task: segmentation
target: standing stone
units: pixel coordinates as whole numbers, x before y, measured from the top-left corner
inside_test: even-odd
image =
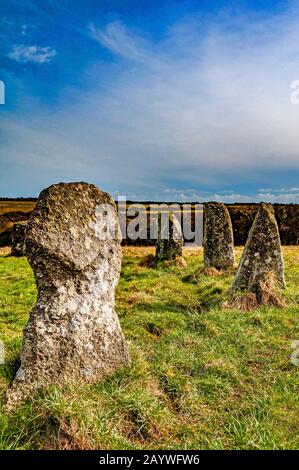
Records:
[[[126,345],[114,307],[114,293],[119,277],[121,265],[121,239],[115,204],[110,195],[87,183],[61,183],[49,187],[40,193],[37,205],[28,223],[26,234],[26,250],[29,262],[34,272],[38,291],[37,302],[31,313],[24,331],[21,364],[8,395],[8,407],[42,386],[80,381],[94,382],[113,372],[117,368],[128,363],[128,354]]]
[[[244,290],[256,294],[258,303],[260,301],[261,291],[261,286],[273,281],[273,276],[276,284],[285,287],[284,271],[284,265],[281,247],[279,232],[272,204],[261,204],[249,233],[248,237],[235,278],[233,285],[233,291],[238,290]]]
[[[204,215],[204,263],[206,267],[213,267],[217,269],[223,269],[233,267],[235,262],[233,232],[231,220],[227,207],[222,203],[210,202],[205,204]]]
[[[16,257],[25,256],[25,243],[26,227],[27,223],[25,221],[24,223],[20,223],[14,224],[12,234],[12,240],[11,255]]]
[[[184,242],[182,234],[181,226],[178,220],[174,214],[170,212],[170,213],[161,214],[160,212],[158,215],[158,237],[156,247],[156,261],[173,260],[177,257],[181,257],[183,249]]]

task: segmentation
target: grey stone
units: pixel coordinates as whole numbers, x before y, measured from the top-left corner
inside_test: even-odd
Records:
[[[205,204],[204,211],[204,263],[206,267],[213,267],[219,270],[233,267],[235,262],[233,232],[231,220],[227,207],[222,203],[210,202]]]
[[[18,223],[14,224],[12,232],[12,240],[11,255],[14,256],[18,257],[25,256],[25,243],[26,229],[27,223],[25,222],[23,223]]]
[[[181,226],[178,220],[174,214],[170,212],[170,213],[161,214],[160,212],[158,215],[158,237],[156,247],[156,253],[155,255],[156,261],[173,260],[177,257],[182,255],[183,248],[184,242],[182,234]]]
[[[285,286],[284,269],[284,265],[281,247],[279,232],[272,205],[270,204],[261,204],[255,218],[249,234],[233,284],[233,291],[238,290],[242,290],[256,294],[258,301],[261,291],[261,283],[269,283],[274,276],[275,284],[283,287]]]
[[[8,392],[8,407],[25,397],[33,391],[49,384],[61,384],[80,381],[93,382],[103,378],[128,362],[128,351],[114,307],[114,293],[119,277],[121,265],[121,238],[115,205],[110,195],[87,183],[59,183],[42,191],[27,226],[26,239],[26,250],[29,262],[34,272],[39,296],[24,330],[21,365],[14,379],[12,387]]]

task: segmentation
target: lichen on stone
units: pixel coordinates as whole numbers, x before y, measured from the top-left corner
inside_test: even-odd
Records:
[[[250,231],[232,287],[232,291],[244,291],[254,293],[257,298],[257,303],[266,303],[264,298],[268,297],[269,303],[273,303],[276,295],[276,288],[285,288],[284,265],[278,228],[272,205],[262,203],[259,208]],[[277,298],[277,304],[279,299]]]

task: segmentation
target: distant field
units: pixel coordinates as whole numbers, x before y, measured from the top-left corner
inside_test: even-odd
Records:
[[[0,214],[2,213],[19,211],[28,212],[32,211],[35,207],[36,201],[31,200],[29,201],[25,199],[23,200],[15,200],[11,199],[3,200],[0,199]],[[179,205],[183,203],[174,203],[168,202],[170,203],[154,202],[151,203],[147,202],[137,202],[127,201],[127,207],[132,204],[140,204],[144,205],[147,210],[151,204],[177,204]],[[251,208],[252,204],[242,204],[239,206],[245,211],[247,211]],[[239,207],[236,203],[233,207]],[[191,204],[196,204],[195,202]]]
[[[185,250],[184,255],[188,263],[188,268],[160,265],[156,270],[140,265],[145,255],[154,251],[150,248],[126,248],[124,252],[121,277],[116,294],[116,307],[130,350],[131,364],[102,382],[74,387],[50,387],[30,399],[12,414],[7,413],[3,407],[5,392],[19,364],[23,328],[36,298],[36,290],[32,272],[25,258],[7,257],[8,249],[0,254],[0,334],[6,348],[6,365],[0,367],[0,449],[231,449],[299,449],[299,369],[290,363],[291,343],[299,338],[299,269],[299,247],[284,247],[287,287],[285,294],[288,304],[284,309],[263,307],[247,313],[232,309],[220,309],[233,279],[233,272],[216,276],[207,276],[196,270],[203,265],[202,249]],[[238,258],[242,250],[237,248]]]
[[[29,212],[33,210],[37,202],[33,200],[28,201],[28,200],[0,200],[0,214],[8,212],[22,211],[23,212]],[[150,204],[156,205],[154,204],[176,204],[180,205],[184,203],[175,203],[167,202],[169,203],[157,202],[151,202],[153,203],[145,202],[137,202],[127,201],[127,207],[133,204],[142,204],[148,211]],[[242,210],[246,212],[252,208],[252,204],[232,204],[229,206],[237,208],[242,208]],[[194,205],[198,203],[190,203]]]
[[[20,211],[25,212],[29,212],[33,210],[35,206],[36,203],[33,201],[27,201],[7,200],[0,200],[0,214],[3,213]]]

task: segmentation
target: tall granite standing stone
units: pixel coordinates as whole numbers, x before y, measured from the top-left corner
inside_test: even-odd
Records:
[[[170,212],[169,214],[158,214],[158,237],[156,247],[156,261],[175,260],[177,256],[182,256],[183,247],[184,243],[181,226],[178,220],[174,214]]]
[[[13,256],[20,257],[25,255],[25,241],[26,229],[27,223],[25,222],[23,223],[18,223],[14,224],[12,232],[12,240],[11,255]]]
[[[213,267],[217,269],[225,269],[234,266],[235,261],[234,250],[233,230],[230,216],[227,207],[222,203],[210,202],[204,205],[204,263],[206,267]]]
[[[261,286],[273,281],[274,277],[275,284],[285,288],[284,265],[279,232],[272,204],[261,204],[249,233],[248,237],[235,278],[233,285],[233,291],[240,290],[255,293],[258,301],[261,294]]]
[[[79,381],[94,382],[113,372],[117,368],[128,363],[128,353],[126,345],[114,307],[114,293],[119,277],[121,265],[121,238],[115,204],[110,195],[87,183],[61,183],[49,187],[40,193],[37,205],[28,223],[26,235],[26,250],[29,262],[34,272],[38,291],[38,298],[25,328],[21,358],[21,365],[14,379],[12,387],[8,392],[8,406],[22,399],[35,390],[49,384],[60,384]]]

